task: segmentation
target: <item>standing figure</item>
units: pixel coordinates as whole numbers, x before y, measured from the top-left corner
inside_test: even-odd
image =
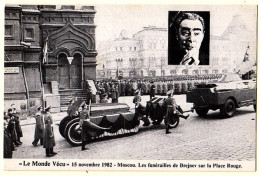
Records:
[[[43,145],[43,142],[44,128],[43,116],[42,111],[42,107],[41,105],[37,107],[37,111],[35,115],[36,123],[35,129],[34,140],[32,143],[34,147],[35,146],[36,147],[40,139],[40,145]]]
[[[118,93],[118,89],[116,85],[113,85],[111,91],[112,104],[113,103],[118,103],[118,95],[119,97]]]
[[[176,102],[174,98],[173,97],[173,90],[168,90],[170,91],[167,91],[168,98],[164,100],[164,106],[168,107],[167,108],[166,117],[165,115],[166,129],[166,134],[172,133],[169,130],[170,118],[171,118],[176,115],[176,116],[186,119],[190,116],[189,115],[185,115],[183,114],[184,112],[180,106],[176,104]]]
[[[13,151],[15,150],[14,144],[10,133],[9,133],[7,129],[9,117],[5,115],[4,116],[4,158],[12,158]]]
[[[53,121],[52,116],[50,112],[51,106],[50,106],[45,109],[44,121],[45,125],[45,126],[43,142],[43,148],[46,148],[46,155],[47,157],[51,157],[57,154],[57,153],[53,151],[53,147],[55,146],[55,141],[53,127]]]
[[[71,98],[69,101],[70,103],[68,107],[67,112],[68,116],[72,117],[73,116],[77,116],[77,113],[76,115],[77,111],[74,111],[74,113],[72,113],[73,111],[73,104],[77,101],[77,97],[73,97],[75,98]]]
[[[136,90],[134,99],[133,100],[134,105],[135,103],[135,107],[136,115],[137,113],[139,117],[141,117],[140,121],[141,119],[144,123],[143,126],[149,126],[150,124],[150,122],[147,115],[146,116],[146,111],[145,106],[141,105],[141,97],[139,93],[139,90]]]
[[[16,130],[15,117],[13,115],[13,109],[9,108],[8,111],[9,120],[7,128],[8,133],[10,134],[13,142],[16,146],[20,146],[22,144],[18,142],[17,132]]]
[[[14,104],[12,104],[12,110],[13,108],[12,114],[14,118],[16,131],[17,133],[17,142],[21,144],[20,145],[22,144],[21,139],[22,136],[23,138],[23,134],[22,129],[20,124],[20,120],[19,117],[16,112],[16,107],[15,109]]]
[[[82,140],[82,148],[81,146],[82,151],[89,149],[85,147],[85,146],[87,142],[87,141],[90,137],[87,132],[87,128],[85,122],[84,124],[84,120],[90,120],[89,116],[89,112],[87,108],[87,105],[84,101],[79,109],[80,113],[80,118],[79,116],[80,122],[79,120],[79,125],[82,130],[81,132]]]
[[[151,82],[150,94],[150,98],[151,100],[154,96],[155,98],[155,86],[153,82]]]
[[[176,105],[177,107],[175,99],[172,96],[172,90],[168,90],[170,91],[167,91],[167,95],[168,95],[167,99],[165,99],[164,104],[167,108],[167,112],[165,117],[166,127],[166,134],[172,133],[169,130],[170,118],[174,115],[176,114]]]

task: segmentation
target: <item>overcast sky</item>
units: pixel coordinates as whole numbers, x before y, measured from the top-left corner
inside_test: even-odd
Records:
[[[133,34],[141,30],[142,30],[143,26],[149,26],[149,25],[168,28],[168,11],[177,11],[181,10],[190,11],[210,11],[211,25],[211,35],[218,36],[222,34],[232,19],[233,15],[241,15],[250,30],[256,32],[256,6],[194,6],[167,6],[165,5],[161,6],[155,5],[151,6],[147,5],[119,5],[115,6],[109,5],[96,6],[95,25],[97,25],[96,32],[96,39],[98,44],[102,41],[104,41],[118,37],[122,30],[126,30],[130,38]]]

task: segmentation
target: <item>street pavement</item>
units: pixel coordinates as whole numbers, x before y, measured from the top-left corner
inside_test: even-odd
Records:
[[[126,135],[122,137],[112,137],[109,139],[99,139],[87,145],[90,150],[81,151],[81,147],[72,147],[59,133],[57,124],[54,126],[56,145],[53,149],[59,153],[52,159],[104,159],[159,160],[226,160],[251,161],[255,160],[256,150],[256,114],[253,109],[253,106],[238,108],[235,116],[231,118],[222,118],[219,111],[210,111],[206,117],[199,117],[195,112],[190,114],[190,116],[187,120],[181,119],[179,126],[171,130],[172,134],[165,135],[165,127],[163,122],[158,126],[154,126],[144,127],[140,124],[139,132],[133,135]],[[45,154],[45,150],[42,146],[32,147],[32,143],[34,136],[35,118],[21,121],[24,137],[22,138],[23,144],[14,151],[13,158],[25,158],[29,159],[36,158],[46,158]],[[186,95],[176,95],[175,98],[177,103],[185,110],[189,110],[193,105],[186,103]],[[133,111],[134,105],[132,102],[133,97],[120,97],[119,102],[126,102]],[[67,114],[65,113],[52,114],[56,124]],[[142,103],[146,104],[146,101],[149,100],[149,96],[142,96]]]

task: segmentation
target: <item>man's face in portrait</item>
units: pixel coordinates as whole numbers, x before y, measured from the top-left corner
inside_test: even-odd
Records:
[[[198,20],[184,19],[180,24],[179,28],[177,32],[177,36],[178,42],[180,49],[184,51],[186,55],[188,53],[194,54],[199,53],[199,51],[202,41],[204,37],[204,32],[202,23],[197,19]]]

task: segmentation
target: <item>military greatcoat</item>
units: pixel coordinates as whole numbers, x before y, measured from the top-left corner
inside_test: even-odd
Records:
[[[175,99],[172,97],[167,97],[169,98],[165,99],[164,104],[167,108],[167,112],[165,118],[166,126],[168,127],[170,120],[171,116],[172,117],[174,113],[175,110],[176,112],[176,107],[177,107]]]
[[[44,116],[45,130],[44,130],[43,147],[46,148],[53,148],[55,145],[55,141],[53,127],[53,120],[50,112],[47,112]]]
[[[44,135],[44,127],[43,116],[41,112],[37,112],[35,116],[36,121],[35,132],[34,138],[37,139],[42,139]]]

